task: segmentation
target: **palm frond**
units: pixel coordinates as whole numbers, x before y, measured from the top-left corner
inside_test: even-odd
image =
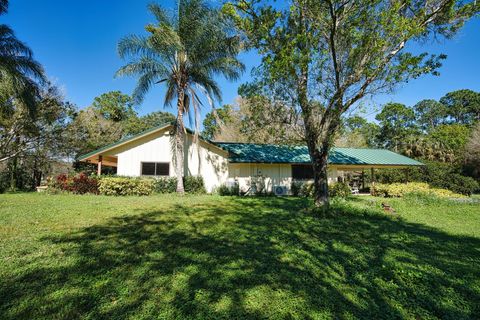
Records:
[[[134,101],[136,104],[140,104],[143,100],[146,94],[150,89],[158,78],[158,75],[153,72],[145,72],[140,76],[136,86],[133,92],[132,97]]]
[[[7,0],[0,0],[0,14],[3,14],[7,12],[8,10],[9,1]]]
[[[177,98],[177,90],[176,83],[173,79],[169,78],[166,82],[166,87],[167,87],[164,100],[164,105],[171,105],[171,103],[176,96]]]
[[[175,20],[172,15],[167,12],[167,10],[166,10],[157,4],[156,3],[152,3],[148,5],[148,9],[154,16],[158,23],[159,24],[174,25],[174,20]]]
[[[137,61],[132,61],[128,64],[122,67],[116,72],[115,77],[124,76],[140,76],[146,73],[152,73],[156,74],[157,79],[162,80],[161,78],[165,78],[169,76],[169,71],[164,64],[157,60],[147,56],[141,56]]]
[[[134,35],[130,35],[125,37],[120,40],[117,46],[117,51],[120,57],[120,58],[124,59],[132,56],[136,56],[140,55],[145,56],[154,56],[155,52],[149,43],[148,38],[141,36]]]

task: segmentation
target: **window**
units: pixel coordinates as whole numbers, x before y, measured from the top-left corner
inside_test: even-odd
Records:
[[[311,165],[292,165],[292,177],[293,179],[302,180],[308,180],[313,179],[313,169]]]
[[[146,162],[142,162],[141,165],[141,175],[160,176],[169,176],[169,163],[164,163]]]

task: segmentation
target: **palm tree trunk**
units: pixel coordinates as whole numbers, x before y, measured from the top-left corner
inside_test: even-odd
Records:
[[[184,101],[184,94],[185,94],[183,90],[179,90],[178,94],[177,107],[177,114],[175,143],[176,145],[175,149],[176,153],[176,167],[177,185],[176,189],[177,193],[184,194],[183,174],[184,172],[184,125],[183,121]]]

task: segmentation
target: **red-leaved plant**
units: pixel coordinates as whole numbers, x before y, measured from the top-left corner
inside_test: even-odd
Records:
[[[50,186],[54,189],[58,189],[62,191],[71,192],[75,194],[84,194],[88,193],[97,194],[99,193],[98,188],[98,179],[95,177],[90,177],[86,174],[82,172],[74,176],[70,176],[66,174],[62,174],[58,175]]]

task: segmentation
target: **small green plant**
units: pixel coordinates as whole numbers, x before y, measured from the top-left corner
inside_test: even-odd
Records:
[[[346,198],[351,195],[351,190],[348,184],[347,183],[337,182],[339,183],[335,183],[329,186],[329,194],[333,197]]]
[[[199,176],[188,176],[183,178],[184,186],[185,193],[202,194],[206,193],[206,189],[205,189],[203,177]],[[176,193],[177,177],[161,177],[154,179],[154,192],[159,193]]]
[[[291,195],[297,197],[299,196],[301,191],[302,183],[297,181],[293,181],[291,184],[290,191],[291,191]]]
[[[187,176],[183,178],[184,184],[185,192],[189,193],[198,194],[202,194],[206,193],[203,177],[201,176]]]
[[[161,177],[159,178],[155,178],[154,181],[154,192],[159,193],[174,193],[176,190],[177,181],[176,177]]]
[[[220,185],[217,189],[216,192],[221,196],[236,196],[240,194],[240,190],[239,185],[238,183],[234,183],[232,186],[228,186],[225,184]]]
[[[314,193],[314,184],[311,182],[306,182],[302,184],[300,191],[300,196],[307,197],[313,197]]]

